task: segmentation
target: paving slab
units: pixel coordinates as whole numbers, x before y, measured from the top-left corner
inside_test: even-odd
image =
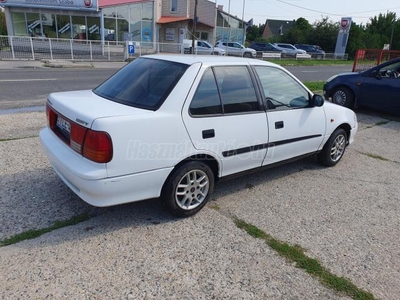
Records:
[[[40,299],[50,298],[61,299],[346,299],[321,286],[318,281],[299,269],[288,264],[264,243],[252,238],[243,231],[236,228],[231,219],[224,217],[216,211],[207,208],[193,218],[177,220],[165,214],[158,214],[143,204],[120,209],[95,218],[75,226],[63,228],[36,239],[0,248],[0,261],[2,268],[0,275],[0,298],[13,299],[29,298]]]
[[[392,121],[384,125],[369,125],[361,124],[361,129],[356,138],[356,142],[348,148],[341,162],[333,168],[323,168],[312,158],[279,168],[273,169],[220,185],[214,201],[221,209],[257,226],[278,239],[299,245],[307,250],[308,255],[317,259],[335,274],[348,278],[358,286],[370,291],[379,299],[397,299],[400,292],[400,242],[397,231],[400,227],[400,185],[399,152],[396,145],[400,145],[399,122]],[[364,152],[376,153],[391,160],[385,161],[363,154]],[[237,191],[232,194],[231,189],[236,186]]]

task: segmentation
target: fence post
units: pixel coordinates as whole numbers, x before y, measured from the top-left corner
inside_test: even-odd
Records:
[[[93,60],[92,49],[92,42],[90,39],[89,43],[90,49],[90,60]]]
[[[70,42],[71,56],[72,61],[74,59],[73,52],[73,48],[72,39],[70,39]]]
[[[34,49],[33,45],[33,41],[32,37],[30,37],[30,41],[32,54],[32,59],[35,60]]]
[[[110,49],[110,43],[111,42],[107,41],[108,55],[108,60],[111,60]]]
[[[13,36],[10,37],[10,42],[12,54],[12,58],[15,59],[15,56],[13,44]]]
[[[50,59],[53,60],[53,56],[52,49],[51,39],[49,37],[49,43],[50,55]]]

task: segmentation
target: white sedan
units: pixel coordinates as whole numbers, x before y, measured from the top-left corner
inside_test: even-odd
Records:
[[[312,94],[302,83],[280,66],[259,60],[229,57],[182,55],[151,55],[138,58],[126,66],[94,90],[56,93],[49,95],[47,103],[48,126],[40,132],[40,138],[46,153],[57,174],[80,198],[94,206],[109,206],[152,198],[161,197],[172,214],[181,218],[197,213],[208,201],[213,191],[215,183],[221,178],[241,172],[270,167],[274,165],[311,155],[317,155],[320,162],[328,167],[337,164],[344,154],[346,146],[352,143],[358,127],[356,116],[352,110],[324,101],[321,96]]]

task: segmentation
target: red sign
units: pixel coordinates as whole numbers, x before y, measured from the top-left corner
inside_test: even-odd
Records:
[[[341,22],[341,26],[342,28],[346,28],[348,26],[349,22],[349,20],[347,19],[342,19]]]
[[[92,0],[84,0],[84,4],[86,8],[87,6],[89,9],[92,5]]]

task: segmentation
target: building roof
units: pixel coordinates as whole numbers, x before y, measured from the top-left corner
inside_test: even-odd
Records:
[[[175,22],[191,20],[191,18],[187,17],[176,17],[166,16],[161,16],[157,22],[159,24],[163,24]]]
[[[269,38],[269,37],[282,35],[285,33],[294,25],[295,21],[281,20],[275,20],[267,19],[265,25],[264,31],[262,36],[264,37],[262,38]]]

